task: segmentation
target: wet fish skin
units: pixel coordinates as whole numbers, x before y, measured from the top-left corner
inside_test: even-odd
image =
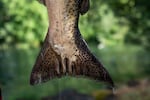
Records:
[[[30,83],[32,85],[48,81],[49,80],[57,77],[61,77],[65,75],[76,76],[82,76],[101,81],[108,83],[112,86],[114,86],[114,84],[108,72],[107,71],[100,62],[90,51],[86,43],[82,37],[79,30],[78,25],[79,15],[87,12],[89,8],[89,0],[42,0],[47,8],[48,11],[49,21],[50,26],[42,48],[34,66],[31,74]]]

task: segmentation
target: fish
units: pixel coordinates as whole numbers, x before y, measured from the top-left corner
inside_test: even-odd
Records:
[[[30,78],[30,84],[33,85],[42,83],[46,82],[55,78],[60,78],[67,75],[69,76],[76,77],[83,77],[98,81],[104,82],[108,84],[113,87],[114,85],[113,81],[107,70],[104,67],[100,61],[93,55],[84,39],[83,38],[80,32],[78,25],[78,23],[80,15],[84,15],[89,9],[90,8],[90,4],[89,0],[41,0],[44,5],[46,6],[48,14],[49,24],[48,31],[42,47],[40,52],[33,67]]]

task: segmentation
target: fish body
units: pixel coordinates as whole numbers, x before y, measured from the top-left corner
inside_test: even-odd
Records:
[[[109,83],[112,87],[114,85],[112,80],[109,74],[103,66],[98,60],[90,51],[86,43],[82,37],[79,30],[78,25],[79,16],[87,12],[89,8],[89,0],[43,0],[44,4],[47,8],[49,20],[49,29],[42,48],[40,52],[32,71],[31,75],[30,82],[32,85],[48,81],[49,80],[57,77],[61,77],[65,75],[76,76],[82,76],[97,80],[98,80]]]

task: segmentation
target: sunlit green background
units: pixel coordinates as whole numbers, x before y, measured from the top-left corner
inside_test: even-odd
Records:
[[[65,77],[61,79],[56,79],[40,85],[32,86],[29,85],[29,79],[31,71],[47,31],[48,25],[47,11],[45,7],[35,0],[0,0],[0,86],[2,89],[2,93],[4,100],[39,100],[43,97],[49,95],[53,95],[62,90],[66,88],[73,88],[81,93],[85,93],[90,94],[95,91],[100,90],[103,84],[93,81],[86,79],[78,78]],[[142,80],[150,76],[150,8],[150,2],[147,0],[91,0],[91,7],[87,14],[80,17],[79,26],[82,34],[84,38],[87,42],[92,52],[99,58],[100,58],[105,67],[109,72],[113,79],[116,85],[123,85],[132,80]],[[132,94],[132,97],[139,98],[134,100],[144,100],[143,96],[139,97],[136,95]],[[131,98],[127,96],[125,100],[129,100]]]

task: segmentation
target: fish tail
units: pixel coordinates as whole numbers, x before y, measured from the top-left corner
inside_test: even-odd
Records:
[[[61,73],[57,71],[60,71],[58,70],[60,66],[59,63],[60,65],[60,56],[58,55],[57,54],[53,49],[49,42],[48,41],[48,32],[42,48],[37,58],[34,66],[31,73],[30,80],[30,84],[32,85],[40,83],[45,82],[56,77],[62,76],[59,74]]]
[[[47,37],[44,42],[42,50],[41,50],[39,55],[34,66],[31,74],[30,83],[32,85],[40,83],[45,82],[54,78],[58,78],[63,76],[65,75],[86,77],[92,79],[105,82],[111,84],[112,88],[114,86],[113,82],[108,72],[107,71],[100,62],[90,51],[87,46],[85,42],[80,39],[76,42],[77,48],[78,53],[73,55],[71,56],[73,57],[63,57],[56,53],[51,45],[47,40]]]
[[[106,83],[113,88],[114,86],[114,85],[113,81],[108,72],[103,66],[101,62],[89,51],[87,52],[88,51],[84,51],[84,53],[81,52],[77,57],[77,59],[75,63],[74,61],[71,65],[73,71],[71,72],[73,72],[72,75],[75,76],[81,76],[89,78],[93,80],[100,81]]]

